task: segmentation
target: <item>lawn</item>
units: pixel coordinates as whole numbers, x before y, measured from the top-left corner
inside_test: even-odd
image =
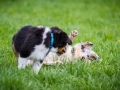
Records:
[[[0,0],[0,90],[120,90],[120,34],[120,0]],[[79,31],[78,37],[74,40],[73,44],[80,42],[91,41],[94,45],[94,49],[101,58],[97,61],[93,62],[89,64],[79,60],[78,62],[74,63],[70,63],[58,66],[59,65],[49,66],[43,66],[40,71],[38,75],[33,72],[30,66],[23,70],[17,70],[17,61],[12,51],[11,46],[12,37],[23,25],[32,25],[36,26],[40,25],[52,27],[50,26],[57,26],[64,30],[68,34],[75,29]]]

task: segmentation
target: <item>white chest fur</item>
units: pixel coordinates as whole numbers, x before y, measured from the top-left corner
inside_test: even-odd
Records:
[[[29,59],[38,60],[43,60],[46,56],[47,52],[48,54],[49,48],[46,48],[45,45],[41,44],[42,45],[36,45],[35,48],[34,52],[32,52],[32,53],[29,57]]]
[[[47,36],[47,33],[50,32],[50,28],[46,27],[42,37],[43,37],[43,40],[41,44],[39,45],[37,45],[34,47],[35,49],[31,54],[29,57],[30,59],[37,60],[43,60],[46,56],[47,52],[48,54],[49,48],[46,48],[44,44],[43,44]]]

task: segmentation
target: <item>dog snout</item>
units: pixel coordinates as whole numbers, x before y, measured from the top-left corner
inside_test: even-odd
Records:
[[[60,55],[65,53],[66,52],[66,48],[64,47],[60,48],[59,48],[57,53]]]
[[[65,47],[62,51],[64,54],[66,51]]]
[[[99,55],[96,60],[100,59]]]
[[[91,57],[93,60],[98,60],[99,58],[100,57],[95,54],[92,54]]]

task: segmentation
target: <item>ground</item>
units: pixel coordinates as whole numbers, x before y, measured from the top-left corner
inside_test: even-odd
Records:
[[[120,31],[120,0],[0,0],[0,90],[119,90],[120,88]],[[77,38],[75,39],[73,44],[80,42],[91,41],[94,45],[94,49],[100,57],[99,61],[92,62],[91,64],[86,63],[83,61],[79,61],[75,63],[71,63],[58,66],[59,65],[51,66],[43,66],[40,71],[38,75],[33,72],[30,66],[23,70],[17,70],[17,61],[15,57],[11,48],[12,38],[15,33],[24,25],[32,25],[36,26],[40,25],[52,27],[50,26],[57,26],[64,30],[68,34],[74,29],[78,30],[79,34]]]

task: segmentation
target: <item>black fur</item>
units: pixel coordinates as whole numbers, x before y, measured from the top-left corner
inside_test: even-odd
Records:
[[[34,50],[34,46],[40,44],[41,44],[42,40],[42,35],[44,31],[43,27],[42,29],[36,27],[30,26],[24,26],[26,27],[22,27],[14,37],[13,41],[14,43],[15,48],[18,53],[20,53],[20,56],[23,57],[28,57],[33,50]]]
[[[54,32],[54,36],[55,42],[53,46],[56,47],[62,47],[66,46],[67,42],[70,46],[72,43],[72,41],[68,38],[67,34],[57,27],[53,27],[51,28],[52,32],[53,34]]]
[[[25,26],[21,28],[18,32],[18,33],[13,36],[13,43],[15,48],[18,53],[20,53],[20,56],[24,58],[29,57],[29,56],[34,50],[35,45],[40,45],[42,43],[43,39],[43,35],[45,28],[40,28],[32,26]],[[71,45],[72,43],[70,39],[68,37],[66,33],[61,30],[57,27],[52,27],[51,30],[51,32],[48,32],[47,35],[46,40],[45,38],[44,45],[47,47],[45,48],[49,48],[50,46],[50,42],[51,38],[50,33],[52,32],[54,35],[54,40],[55,38],[54,42],[53,47],[57,48],[56,47],[60,48],[58,47],[62,47],[66,46],[67,43]]]

